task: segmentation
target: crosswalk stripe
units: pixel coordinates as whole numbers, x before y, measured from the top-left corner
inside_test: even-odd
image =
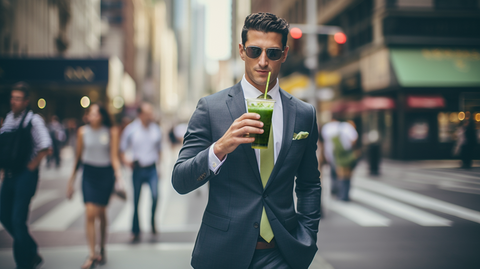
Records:
[[[60,197],[61,196],[58,191],[54,190],[38,190],[34,197],[32,199],[30,210],[31,211],[35,210],[49,202],[54,200]]]
[[[356,201],[364,203],[384,211],[391,214],[413,222],[423,226],[451,226],[451,221],[447,219],[437,216],[425,211],[416,208],[376,194],[366,191],[359,189],[352,189],[351,194],[352,199]]]
[[[469,179],[455,178],[452,176],[441,175],[433,174],[425,174],[421,173],[411,172],[411,174],[421,175],[414,178],[406,179],[409,181],[422,183],[426,182],[432,184],[437,184],[440,182],[453,182],[466,183],[471,184],[480,185],[480,181],[478,179],[476,180]]]
[[[152,204],[151,193],[150,188],[148,184],[144,184],[142,187],[140,199],[138,207],[139,213],[139,222],[141,231],[150,231],[151,229],[151,208]]]
[[[61,196],[58,192],[59,191],[51,190],[38,190],[32,199],[32,200],[30,204],[30,211],[32,211]],[[4,228],[2,224],[0,224],[0,231],[4,230]]]
[[[75,194],[71,201],[65,200],[58,205],[40,218],[31,225],[31,230],[36,231],[64,231],[78,218],[84,213],[84,206],[81,195]]]
[[[384,183],[378,182],[364,178],[357,177],[353,182],[356,187],[362,188],[388,196],[400,201],[405,202],[420,207],[444,213],[475,222],[480,223],[480,212],[469,209],[420,194],[390,186]]]
[[[133,213],[133,201],[129,199],[128,199],[120,212],[117,216],[111,223],[109,227],[109,231],[112,232],[128,231],[130,229]]]
[[[445,182],[441,182],[438,184],[438,188],[450,191],[454,191],[459,192],[474,194],[480,194],[480,188],[476,187],[473,187],[466,184],[460,184],[455,182],[451,182],[443,181]]]
[[[354,202],[344,203],[333,200],[329,200],[326,206],[331,210],[334,211],[358,224],[359,225],[369,227],[382,227],[389,226],[391,221],[387,218],[364,207]]]
[[[150,231],[151,229],[150,223],[151,213],[151,208],[152,202],[150,189],[148,185],[144,184],[142,188],[138,207],[139,213],[139,219],[140,227],[141,231]],[[112,223],[109,228],[112,232],[130,231],[132,223],[134,210],[133,205],[133,193],[128,196],[132,199],[127,200],[125,205],[122,210]],[[155,218],[158,219],[158,214]]]

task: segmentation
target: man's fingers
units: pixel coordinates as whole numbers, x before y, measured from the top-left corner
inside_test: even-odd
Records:
[[[247,134],[261,134],[265,131],[263,129],[259,128],[252,127],[248,126],[244,126],[246,127],[241,128],[236,132],[234,134],[235,136],[240,137],[246,137]]]
[[[240,137],[240,139],[239,137],[237,141],[238,143],[239,144],[252,143],[256,140],[255,139],[254,137]]]
[[[264,124],[263,123],[263,122],[256,120],[247,119],[240,121],[237,123],[237,127],[240,128],[251,126],[251,127],[262,128]]]
[[[260,119],[260,115],[256,113],[245,113],[236,120],[239,120],[252,119],[256,120]]]

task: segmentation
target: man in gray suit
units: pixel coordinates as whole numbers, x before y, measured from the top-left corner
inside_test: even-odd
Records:
[[[209,198],[193,252],[191,264],[195,269],[237,268],[241,269],[252,268],[308,268],[317,250],[316,242],[320,213],[320,200],[321,190],[316,151],[318,133],[315,110],[312,106],[297,99],[279,88],[278,75],[281,65],[287,57],[288,22],[269,13],[255,13],[246,18],[242,33],[242,42],[239,46],[240,57],[245,61],[245,74],[241,82],[230,88],[200,99],[188,126],[183,145],[173,171],[172,182],[175,189],[184,195],[210,181]],[[268,150],[251,149],[251,144],[254,140],[249,134],[263,134],[263,125],[257,113],[246,113],[246,98],[255,98],[264,93],[269,72],[271,72],[268,94],[276,101],[272,121],[273,138]],[[294,185],[297,201],[296,210],[293,195]],[[271,156],[266,157],[266,152],[271,152]]]

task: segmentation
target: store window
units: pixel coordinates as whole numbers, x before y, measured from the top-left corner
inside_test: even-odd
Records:
[[[456,141],[457,139],[459,127],[462,125],[463,121],[472,119],[476,126],[477,132],[480,140],[480,112],[440,112],[437,117],[438,121],[438,137],[440,143],[447,143]]]
[[[411,122],[408,129],[408,137],[410,142],[429,142],[429,138],[430,126],[427,118],[424,118],[420,117],[411,121]]]

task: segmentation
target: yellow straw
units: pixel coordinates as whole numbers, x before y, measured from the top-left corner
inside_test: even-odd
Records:
[[[264,95],[264,99],[267,99],[267,94],[269,83],[271,72],[269,72],[268,75],[266,87]]]

